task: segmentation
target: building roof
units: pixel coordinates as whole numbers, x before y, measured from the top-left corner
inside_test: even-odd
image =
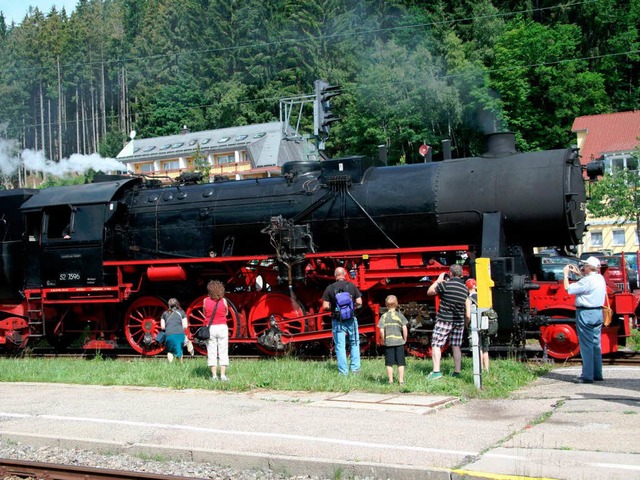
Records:
[[[224,152],[243,148],[249,152],[254,168],[274,166],[280,166],[287,161],[302,160],[302,147],[299,140],[293,140],[285,136],[283,123],[279,122],[266,123],[195,132],[190,132],[167,136],[142,139],[135,139],[129,142],[116,157],[123,162],[127,163],[193,156],[199,146],[201,154],[206,155],[219,151]]]
[[[605,154],[632,151],[640,144],[640,111],[629,111],[616,113],[576,117],[572,127],[572,132],[585,134],[584,140],[580,146],[580,153],[584,162],[589,162],[596,159]]]

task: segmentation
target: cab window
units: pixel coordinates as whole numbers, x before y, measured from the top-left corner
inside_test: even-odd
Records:
[[[46,231],[48,239],[69,239],[73,236],[74,230],[72,210],[68,205],[63,207],[53,208],[46,212],[47,221],[46,224]]]

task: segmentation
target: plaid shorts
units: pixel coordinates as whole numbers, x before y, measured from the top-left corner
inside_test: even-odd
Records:
[[[433,332],[432,341],[432,347],[437,347],[442,348],[446,343],[448,338],[451,346],[461,346],[463,340],[464,324],[460,323],[447,322],[437,321]]]

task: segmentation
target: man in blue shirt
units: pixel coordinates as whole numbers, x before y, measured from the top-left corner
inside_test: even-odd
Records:
[[[570,284],[568,277],[570,271],[579,275],[582,274],[575,265],[569,264],[564,267],[564,288],[570,294],[576,296],[575,302],[576,310],[576,324],[582,361],[582,375],[573,381],[577,383],[591,383],[603,380],[602,367],[601,338],[601,332],[603,324],[603,315],[602,308],[604,304],[606,293],[606,283],[600,272],[600,261],[592,256],[587,258],[582,267],[585,275],[577,282]]]

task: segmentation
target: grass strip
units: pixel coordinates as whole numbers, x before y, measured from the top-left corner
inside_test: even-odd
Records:
[[[289,391],[400,393],[447,395],[463,398],[505,398],[512,392],[528,384],[551,369],[550,365],[531,365],[508,359],[492,360],[490,372],[483,374],[483,390],[478,390],[473,384],[472,359],[464,357],[462,375],[456,379],[449,375],[453,370],[452,359],[444,359],[442,363],[443,379],[429,382],[425,377],[431,371],[431,361],[411,358],[407,359],[405,385],[388,385],[383,358],[363,359],[361,373],[345,377],[338,374],[335,360],[307,361],[289,357],[254,360],[233,359],[227,373],[230,380],[226,382],[213,382],[205,358],[196,358],[188,361],[169,363],[163,358],[122,361],[98,356],[90,359],[74,358],[10,358],[0,359],[0,382],[31,382],[158,387],[177,389],[216,389],[228,391],[246,391],[256,389],[265,389]]]

